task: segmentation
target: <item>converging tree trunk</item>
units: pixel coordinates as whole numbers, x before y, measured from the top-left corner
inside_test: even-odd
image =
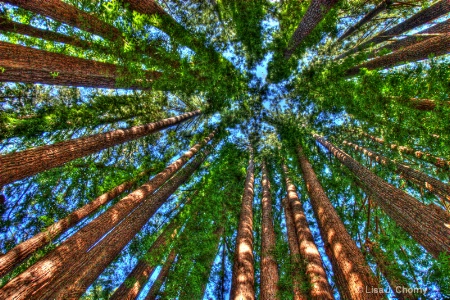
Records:
[[[377,288],[380,286],[378,281],[373,275],[360,250],[350,236],[345,227],[318,180],[312,167],[304,153],[302,147],[298,144],[297,151],[298,159],[310,198],[312,208],[316,217],[322,238],[324,242],[326,252],[332,264],[336,283],[342,298],[343,299],[382,299],[383,295],[365,293],[366,289]]]
[[[303,261],[305,267],[305,271],[310,287],[309,294],[312,299],[334,299],[331,287],[328,282],[327,275],[322,260],[321,256],[318,250],[308,224],[304,211],[297,194],[295,186],[292,184],[287,166],[283,163],[282,167],[285,178],[287,197],[289,203],[292,211],[292,215],[296,230],[297,239],[299,246],[300,257]]]
[[[437,259],[441,253],[450,253],[450,215],[442,213],[442,210],[436,210],[434,205],[432,206],[425,205],[403,191],[393,186],[374,174],[352,158],[346,153],[335,146],[318,135],[314,135],[315,139],[324,146],[343,164],[352,171],[355,176],[360,179],[367,194],[371,195],[376,202],[391,219],[395,221],[397,225],[407,232],[433,256]]]
[[[199,110],[181,115],[161,120],[161,121],[133,127],[126,129],[122,129],[67,141],[61,142],[53,145],[43,146],[23,151],[0,156],[0,187],[7,184],[62,165],[72,160],[92,154],[104,149],[146,136],[177,124],[200,114]]]
[[[237,236],[236,239],[236,248],[234,258],[231,290],[230,295],[230,300],[255,300],[254,281],[254,268],[253,245],[253,209],[254,185],[254,173],[253,152],[251,148],[251,155],[247,172],[240,216]]]
[[[172,250],[166,260],[161,270],[149,291],[149,292],[145,298],[145,300],[155,300],[159,293],[162,286],[166,279],[172,265],[176,257],[176,253],[175,250]]]
[[[262,185],[263,189],[262,204],[261,247],[261,276],[260,280],[261,292],[261,300],[269,300],[276,299],[278,290],[278,279],[279,281],[278,267],[273,253],[275,249],[275,242],[276,238],[273,224],[272,211],[272,202],[269,177],[265,160],[262,163]]]

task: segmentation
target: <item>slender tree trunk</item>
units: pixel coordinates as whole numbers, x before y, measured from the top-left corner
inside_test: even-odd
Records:
[[[282,202],[284,209],[285,218],[288,241],[290,252],[291,271],[293,282],[293,300],[308,300],[307,294],[303,291],[302,287],[302,283],[305,281],[304,268],[301,264],[299,246],[296,234],[295,224],[293,219],[292,212],[288,199],[284,198]]]
[[[373,46],[390,39],[412,29],[425,24],[449,12],[450,12],[450,2],[447,0],[442,0],[414,15],[408,19],[388,30],[380,33],[376,36],[341,55],[336,58],[340,59],[357,52],[369,46]]]
[[[450,107],[450,102],[448,101],[444,101],[436,102],[435,100],[427,99],[414,98],[410,98],[405,101],[403,100],[398,101],[401,103],[406,103],[410,107],[423,111],[433,111],[435,110],[437,105],[441,105],[446,107]]]
[[[145,298],[145,300],[155,300],[159,293],[162,286],[166,279],[172,265],[176,257],[176,253],[175,250],[172,250],[169,255],[161,270],[153,284],[149,292]]]
[[[338,40],[338,42],[339,42],[345,39],[361,28],[363,26],[369,22],[379,14],[388,8],[393,2],[393,0],[384,0],[379,4],[372,10],[368,13],[358,22],[354,25],[349,28]]]
[[[289,172],[287,166],[283,163],[282,168],[284,173],[286,186],[287,196],[292,212],[292,215],[296,230],[297,239],[299,246],[299,251],[301,259],[304,261],[306,276],[308,280],[310,288],[309,294],[312,299],[334,299],[331,287],[328,281],[326,272],[322,260],[321,256],[318,250],[308,224],[304,211],[297,194],[295,186],[292,183],[289,177]]]
[[[200,279],[202,281],[201,294],[202,299],[203,299],[206,291],[207,283],[208,285],[208,280],[211,276],[211,271],[213,268],[214,262],[220,247],[220,240],[223,235],[224,231],[224,227],[220,226],[214,233],[214,237],[215,236],[217,241],[215,250],[209,258],[205,265],[208,267],[206,269],[205,267],[205,272],[201,275],[205,275]]]
[[[275,247],[275,242],[276,238],[273,224],[272,211],[272,203],[269,177],[266,166],[266,162],[262,161],[262,185],[263,189],[262,204],[262,231],[261,238],[262,242],[261,249],[261,261],[260,290],[261,300],[271,300],[277,298],[279,276],[277,263],[273,254]]]
[[[99,242],[91,249],[86,253],[77,257],[73,264],[69,265],[60,276],[52,278],[50,283],[36,295],[37,298],[46,299],[78,299],[112,261],[119,255],[122,250],[134,237],[168,198],[183,184],[187,181],[200,166],[209,154],[209,150],[205,150],[198,158],[181,170],[155,193],[149,197]]]
[[[370,150],[345,140],[344,140],[343,144],[352,148],[362,153],[381,164],[384,165],[393,167],[397,173],[401,174],[405,179],[409,180],[418,185],[426,189],[440,197],[450,203],[450,186],[424,173],[415,170],[405,165],[398,163],[387,158]]]
[[[353,76],[358,74],[361,68],[366,68],[370,70],[381,68],[384,69],[408,62],[412,62],[420,60],[427,59],[430,55],[439,56],[446,54],[450,52],[450,33],[446,33],[412,45],[393,53],[378,57],[346,71],[346,76]]]
[[[43,146],[23,151],[0,156],[0,187],[7,184],[62,165],[72,160],[92,154],[104,149],[146,136],[177,124],[200,114],[199,110],[178,116],[169,118],[156,122],[138,126],[132,127],[128,129],[122,129],[67,141],[61,142],[53,145]]]
[[[383,275],[388,282],[391,289],[394,293],[397,299],[402,300],[410,300],[419,299],[412,294],[408,293],[402,293],[397,291],[397,287],[408,288],[408,284],[406,279],[402,275],[398,265],[395,261],[389,261],[385,256],[382,249],[374,243],[366,239],[365,245],[369,252],[375,260],[376,264]]]
[[[236,241],[236,247],[234,259],[231,290],[230,295],[230,300],[255,300],[254,281],[254,268],[253,245],[253,211],[252,211],[254,192],[254,171],[253,154],[251,148],[251,156],[248,167],[244,193],[242,199],[242,204]]]
[[[450,247],[450,215],[446,214],[442,214],[442,210],[436,210],[434,206],[425,205],[420,202],[403,191],[389,184],[360,164],[344,152],[318,135],[314,135],[317,141],[324,146],[343,164],[352,171],[355,176],[360,179],[365,188],[365,192],[373,197],[373,198],[386,214],[395,221],[397,225],[405,230],[409,234],[430,253],[433,257],[438,258],[441,253],[450,253]]]
[[[5,254],[0,256],[0,277],[6,274],[36,251],[47,245],[55,238],[77,224],[82,220],[94,212],[100,207],[118,196],[125,191],[131,188],[138,180],[140,178],[149,173],[149,171],[145,171],[140,174],[136,178],[123,183],[117,186],[111,190],[103,194],[84,206],[76,210],[64,218],[55,223],[33,237],[19,244]]]
[[[321,235],[325,245],[326,252],[331,261],[337,286],[341,295],[342,299],[380,299],[384,297],[379,294],[365,294],[366,288],[379,288],[379,283],[372,273],[363,256],[360,250],[352,239],[327,196],[315,174],[311,165],[305,155],[300,144],[297,148],[297,153],[299,162],[310,198],[311,204],[317,220]]]
[[[180,158],[145,184],[135,191],[122,199],[111,208],[81,229],[58,247],[24,272],[15,278],[2,289],[0,289],[0,293],[16,295],[17,299],[27,298],[27,296],[33,294],[38,287],[45,288],[54,277],[60,274],[77,261],[79,254],[87,251],[92,245],[113,228],[138,206],[167,180],[171,177],[198,151],[200,147],[198,143]]]
[[[295,51],[301,42],[309,35],[325,16],[329,11],[338,1],[336,0],[312,0],[309,7],[291,38],[288,48],[285,50],[284,55],[285,59],[289,59]]]
[[[5,2],[42,15],[58,21],[102,37],[108,40],[116,41],[117,40],[121,40],[122,36],[121,32],[113,26],[99,19],[94,15],[80,10],[74,6],[59,0],[5,0]]]

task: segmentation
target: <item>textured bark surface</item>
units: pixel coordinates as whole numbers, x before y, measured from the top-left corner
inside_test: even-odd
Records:
[[[243,196],[236,242],[236,248],[234,258],[232,280],[232,284],[230,294],[230,300],[255,300],[254,281],[254,268],[253,245],[253,212],[254,182],[254,168],[253,157],[251,157],[247,171],[247,175],[245,183],[245,187]]]
[[[183,184],[188,180],[191,176],[200,166],[209,153],[207,149],[198,158],[181,170],[155,193],[149,197],[91,249],[87,253],[78,256],[73,264],[57,277],[52,278],[50,285],[36,293],[34,296],[40,299],[78,299],[112,261],[118,256],[121,251],[134,237],[168,198]]]
[[[284,163],[282,167],[284,174],[288,201],[292,212],[293,221],[294,221],[300,256],[304,264],[306,276],[310,286],[309,295],[311,299],[334,299],[331,287],[328,281],[326,272],[322,260],[321,256],[315,243],[311,232],[301,203],[298,197],[295,187],[289,177],[289,172],[287,167]]]
[[[145,298],[145,300],[155,300],[161,288],[161,287],[165,281],[172,265],[176,257],[176,253],[175,250],[172,250],[166,260],[161,270],[149,291],[149,292]]]
[[[287,235],[289,248],[290,252],[290,261],[292,266],[291,270],[293,282],[293,300],[307,300],[308,298],[306,293],[302,289],[302,283],[305,279],[306,276],[303,274],[304,268],[301,264],[299,246],[296,234],[295,226],[289,201],[286,197],[282,201],[284,209],[285,218]]]
[[[120,40],[122,36],[120,31],[113,26],[97,18],[96,16],[80,10],[76,7],[59,0],[5,0],[4,2],[23,8],[50,18],[62,23],[81,29],[109,40]]]
[[[263,189],[262,204],[262,223],[261,227],[262,231],[261,236],[261,257],[260,294],[261,300],[270,300],[278,298],[277,297],[279,276],[277,263],[273,254],[276,245],[275,244],[276,238],[273,224],[272,209],[272,202],[269,177],[265,161],[262,161],[262,185]]]
[[[125,0],[124,2],[128,4],[130,9],[138,12],[142,14],[153,15],[155,14],[161,16],[168,16],[168,14],[153,0]]]
[[[202,275],[203,275],[202,282],[201,295],[202,299],[205,298],[205,294],[207,285],[209,283],[208,281],[211,275],[211,272],[213,268],[215,260],[219,250],[221,237],[223,236],[224,231],[224,227],[220,227],[214,232],[214,236],[216,237],[216,251],[213,256],[212,254],[209,258],[207,263],[205,264],[207,267]]]
[[[365,293],[366,289],[377,288],[382,287],[372,273],[361,252],[346,230],[344,225],[327,196],[315,174],[314,170],[306,157],[301,146],[297,146],[297,151],[298,159],[310,198],[311,204],[318,223],[321,235],[325,245],[326,252],[332,264],[335,277],[335,281],[340,293],[342,299],[382,299],[383,295]]]
[[[49,254],[21,274],[15,278],[2,289],[0,289],[0,296],[2,293],[15,295],[20,299],[34,293],[35,288],[39,287],[43,288],[49,284],[50,280],[66,270],[76,261],[79,254],[84,252],[88,249],[100,238],[109,231],[140,204],[147,197],[158,188],[186,163],[185,162],[197,152],[200,147],[198,143],[180,158],[145,184],[135,191],[122,199],[111,208],[81,229]],[[204,142],[208,140],[209,136]]]
[[[0,187],[4,185],[62,165],[72,160],[92,154],[104,149],[143,137],[149,134],[154,133],[179,123],[200,114],[199,110],[178,116],[169,118],[156,122],[144,125],[136,126],[126,129],[122,129],[67,141],[61,142],[53,145],[43,146],[23,151],[0,156]]]
[[[365,192],[373,197],[377,204],[400,227],[408,233],[432,255],[437,259],[441,253],[450,253],[450,215],[446,214],[442,214],[442,210],[436,210],[434,205],[428,206],[423,204],[403,191],[389,184],[363,166],[341,150],[318,135],[314,135],[317,141],[324,146],[343,164],[353,172],[355,176],[361,180]]]
[[[311,3],[306,12],[292,36],[288,47],[284,53],[284,58],[289,59],[295,51],[298,46],[314,29],[320,22],[329,11],[338,1],[336,0],[312,0]]]
[[[380,164],[393,167],[395,171],[401,175],[404,178],[411,181],[416,184],[426,189],[449,202],[450,204],[450,186],[424,173],[420,172],[400,163],[398,163],[387,158],[370,150],[348,141],[344,140],[343,144],[352,148],[360,152],[374,160]]]
[[[16,246],[5,254],[0,256],[0,277],[1,277],[9,272],[16,266],[31,255],[37,250],[47,245],[55,238],[80,222],[80,221],[94,212],[101,206],[106,204],[110,201],[118,196],[125,191],[131,188],[137,181],[140,178],[149,172],[149,170],[138,175],[138,177],[123,183],[98,197],[84,206],[71,213],[66,217],[60,220],[34,236]]]

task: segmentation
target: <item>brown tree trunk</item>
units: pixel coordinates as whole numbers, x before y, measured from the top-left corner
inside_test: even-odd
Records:
[[[149,173],[149,171],[146,171],[139,174],[137,178],[130,180],[119,185],[98,197],[91,202],[69,214],[68,216],[60,220],[34,236],[16,246],[5,254],[0,256],[0,277],[10,272],[15,267],[37,250],[47,245],[55,238],[77,224],[82,220],[97,210],[101,206],[106,204],[110,201],[118,196],[125,191],[131,188],[138,180],[140,178]]]
[[[354,25],[349,28],[338,40],[338,42],[339,42],[345,39],[351,35],[363,26],[369,22],[375,17],[382,12],[390,5],[392,4],[393,0],[384,0],[379,4],[372,10],[368,13],[359,21]]]
[[[176,257],[176,253],[175,250],[172,250],[169,255],[161,270],[153,284],[149,292],[145,298],[145,300],[155,300],[163,284],[166,279],[172,265]]]
[[[269,177],[266,166],[266,162],[262,161],[262,185],[263,189],[262,204],[262,212],[261,255],[260,296],[262,300],[271,300],[277,298],[279,276],[277,263],[273,254],[275,247],[275,242],[276,238],[273,224],[272,211],[272,203]]]
[[[379,283],[373,275],[360,250],[352,239],[327,196],[315,174],[311,165],[305,155],[300,144],[297,148],[297,153],[299,162],[310,198],[312,208],[316,217],[322,238],[324,242],[326,252],[332,264],[333,269],[337,286],[341,295],[342,299],[382,299],[383,295],[365,293],[366,288],[379,288]]]
[[[290,253],[291,270],[293,285],[293,300],[307,300],[308,298],[306,293],[302,289],[302,282],[305,281],[304,268],[301,264],[300,254],[298,241],[297,239],[295,226],[289,201],[286,197],[282,201],[284,209],[286,228]]]
[[[409,46],[396,52],[379,57],[373,59],[358,66],[352,68],[346,71],[346,76],[353,76],[358,74],[361,68],[366,68],[370,70],[381,68],[384,69],[408,62],[412,62],[420,60],[427,59],[430,55],[439,56],[446,54],[450,51],[450,34],[446,33]]]
[[[370,150],[345,140],[344,139],[343,144],[352,148],[362,153],[381,164],[384,165],[393,167],[397,173],[401,174],[401,176],[426,189],[440,197],[450,203],[450,186],[424,173],[415,170],[405,165],[398,163],[387,158]]]
[[[427,250],[433,257],[438,258],[441,253],[450,253],[450,247],[450,215],[446,214],[442,214],[442,210],[436,210],[434,206],[430,206],[423,204],[403,191],[389,184],[360,164],[344,152],[318,135],[314,135],[317,141],[324,146],[343,164],[352,171],[355,176],[360,179],[363,184],[366,193],[372,196],[377,203],[389,217],[395,221],[397,225],[405,230],[413,238]]]
[[[200,166],[206,158],[210,151],[206,149],[198,158],[181,170],[165,184],[155,193],[149,197],[99,242],[88,252],[75,258],[73,264],[68,264],[64,271],[57,277],[52,278],[48,284],[33,296],[44,299],[78,299],[112,261],[119,255],[122,250],[133,238],[167,199],[183,184],[188,180],[191,176]]]
[[[253,245],[253,211],[252,211],[254,192],[254,172],[253,153],[251,153],[251,157],[248,166],[244,192],[242,199],[242,204],[236,241],[236,248],[234,258],[231,292],[230,293],[230,300],[255,300],[254,281],[254,268]]]
[[[290,40],[288,48],[285,50],[284,55],[285,59],[289,59],[295,51],[299,44],[309,35],[325,16],[329,11],[338,1],[336,0],[312,0],[311,3],[306,12],[292,36]]]
[[[306,276],[310,287],[309,294],[312,299],[334,299],[331,287],[328,281],[326,272],[322,260],[321,256],[318,250],[308,224],[304,211],[297,194],[295,186],[292,183],[289,177],[289,172],[287,167],[284,163],[282,167],[284,174],[288,201],[292,211],[292,215],[296,230],[297,239],[299,246],[299,250],[300,256],[304,263]]]
[[[113,26],[100,20],[96,16],[80,10],[74,6],[59,0],[5,0],[5,2],[42,15],[58,21],[102,37],[108,40],[116,41],[117,40],[121,40],[122,36],[121,32]]]
[[[132,193],[122,199],[116,204],[94,220],[81,229],[49,254],[15,278],[2,289],[0,289],[0,295],[5,294],[19,295],[23,294],[25,298],[35,292],[36,287],[44,287],[48,285],[49,281],[75,263],[79,254],[87,251],[93,244],[122,220],[145,200],[150,195],[157,189],[188,161],[200,148],[198,143],[179,159],[170,165],[151,180]],[[18,299],[22,299],[18,295]]]
[[[375,260],[376,263],[380,271],[388,282],[391,289],[394,293],[397,299],[402,300],[414,300],[419,298],[409,293],[404,293],[398,292],[398,287],[404,288],[408,288],[408,284],[406,279],[402,275],[398,265],[395,261],[389,261],[385,256],[382,249],[376,244],[366,239],[365,245],[369,252]]]
[[[156,122],[132,127],[128,129],[122,129],[67,141],[61,142],[53,145],[43,146],[23,151],[0,156],[0,187],[7,184],[62,165],[72,160],[92,154],[104,149],[146,136],[177,124],[200,114],[199,110],[178,116],[169,118]]]
[[[223,235],[224,231],[224,227],[219,227],[214,233],[215,236],[217,240],[216,251],[209,257],[209,261],[205,264],[207,267],[202,275],[204,275],[201,279],[202,281],[201,294],[203,300],[206,291],[207,283],[208,285],[208,280],[211,276],[211,271],[213,267],[217,252],[219,251],[220,244],[220,240]]]

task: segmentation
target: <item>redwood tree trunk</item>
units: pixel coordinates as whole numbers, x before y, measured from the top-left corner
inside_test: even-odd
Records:
[[[409,234],[431,254],[437,259],[441,253],[450,253],[450,226],[450,215],[446,214],[442,214],[442,210],[436,210],[434,206],[430,206],[423,204],[403,191],[389,184],[360,164],[344,152],[318,135],[314,135],[317,141],[324,146],[343,164],[353,172],[355,176],[361,180],[366,193],[373,196],[377,203],[389,217],[395,221],[398,226],[402,228]]]
[[[383,295],[365,293],[366,289],[376,288],[380,287],[378,280],[374,277],[361,252],[346,230],[344,225],[327,196],[315,174],[313,169],[306,157],[300,144],[297,148],[297,153],[299,162],[310,198],[311,204],[318,223],[321,235],[325,245],[326,252],[332,264],[333,269],[337,286],[341,295],[342,299],[382,299]]]
[[[242,199],[242,204],[236,241],[236,248],[234,258],[231,292],[230,293],[230,300],[255,300],[254,281],[254,268],[253,245],[253,213],[252,208],[254,193],[254,171],[253,154],[252,152],[248,167],[244,193]]]
[[[308,224],[304,211],[297,194],[295,186],[292,183],[289,177],[287,165],[283,164],[282,166],[285,178],[287,197],[289,203],[292,211],[292,215],[296,230],[297,239],[299,246],[300,257],[304,263],[306,276],[310,287],[309,294],[312,299],[334,299],[331,287],[328,282],[327,275],[322,260],[321,256],[318,250]]]
[[[158,295],[159,292],[161,287],[166,279],[172,265],[176,257],[176,253],[175,250],[172,250],[169,255],[161,270],[153,284],[149,292],[145,298],[145,300],[155,300]]]
[[[262,163],[262,185],[263,189],[262,204],[262,212],[261,257],[260,294],[262,300],[271,300],[277,298],[279,276],[278,271],[277,263],[273,254],[275,247],[275,242],[276,238],[273,224],[272,211],[272,203],[269,176],[267,170],[265,160]]]
[[[62,165],[75,159],[89,155],[104,149],[130,141],[157,132],[200,114],[199,110],[178,116],[169,118],[153,123],[132,127],[128,129],[122,129],[67,141],[61,142],[53,145],[43,146],[23,151],[0,156],[0,187],[7,184]]]

